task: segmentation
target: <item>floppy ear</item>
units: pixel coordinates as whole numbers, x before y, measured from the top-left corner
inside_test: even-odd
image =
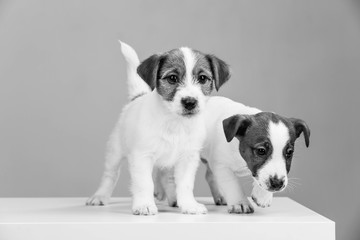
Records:
[[[137,71],[137,72],[142,79],[149,85],[152,90],[154,89],[156,85],[156,81],[160,59],[160,55],[156,54],[153,55],[146,59],[138,66]]]
[[[228,64],[226,63],[222,60],[213,55],[207,55],[207,58],[210,64],[211,70],[214,78],[215,86],[216,90],[218,91],[221,86],[230,78],[230,70]]]
[[[310,130],[305,121],[304,121],[300,119],[292,118],[289,120],[293,123],[296,133],[296,138],[300,137],[301,133],[305,134],[304,135],[306,147],[309,147],[310,139]]]
[[[250,115],[242,115],[238,114],[223,120],[223,127],[225,135],[227,142],[230,142],[236,136],[244,136],[247,129],[251,124],[251,120],[249,116]]]

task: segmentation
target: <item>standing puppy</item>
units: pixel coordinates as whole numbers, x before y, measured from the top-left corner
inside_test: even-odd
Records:
[[[289,173],[294,149],[295,141],[303,132],[307,148],[309,145],[310,131],[306,123],[299,119],[283,117],[277,114],[266,112],[262,112],[256,108],[252,108],[223,97],[213,97],[208,101],[205,113],[207,132],[207,138],[201,155],[208,167],[206,175],[215,203],[219,205],[227,204],[229,213],[252,213],[254,209],[243,192],[241,184],[238,177],[250,174],[254,177],[254,187],[252,191],[252,198],[258,206],[265,207],[271,204],[273,193],[281,191],[285,188],[288,182],[287,174]]]
[[[214,88],[218,89],[229,77],[229,69],[226,63],[212,55],[207,55],[185,47],[160,54],[153,55],[140,64],[135,51],[125,43],[121,43],[121,49],[127,63],[127,68],[130,103],[124,107],[120,119],[110,137],[105,165],[105,169],[100,186],[94,195],[86,201],[88,205],[102,205],[108,202],[118,179],[121,164],[124,159],[128,159],[131,178],[131,188],[133,200],[132,207],[133,214],[140,215],[150,215],[158,213],[154,200],[154,184],[152,178],[153,167],[161,170],[168,169],[174,172],[174,181],[176,185],[176,192],[177,204],[183,213],[194,214],[206,213],[207,211],[204,205],[197,202],[193,195],[193,188],[195,175],[200,159],[200,151],[206,136],[203,111],[208,96]]]

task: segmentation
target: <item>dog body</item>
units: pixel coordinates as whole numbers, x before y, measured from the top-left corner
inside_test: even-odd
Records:
[[[133,198],[132,212],[137,215],[150,215],[158,213],[154,200],[154,185],[152,177],[154,167],[158,171],[169,171],[173,173],[174,179],[176,200],[171,204],[180,206],[182,212],[192,214],[207,213],[204,205],[197,202],[193,195],[193,186],[196,172],[200,159],[200,151],[206,136],[206,130],[204,122],[203,108],[215,84],[217,90],[229,77],[228,67],[224,62],[211,55],[206,55],[188,48],[183,48],[172,50],[163,54],[156,54],[140,63],[135,51],[128,45],[121,43],[123,54],[127,63],[127,70],[130,102],[123,110],[109,141],[105,164],[105,169],[100,186],[94,195],[87,201],[87,205],[102,205],[107,203],[113,191],[119,176],[121,163],[124,159],[128,159],[131,178],[131,190]]]

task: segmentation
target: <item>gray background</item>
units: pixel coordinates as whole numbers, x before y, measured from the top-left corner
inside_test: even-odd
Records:
[[[360,74],[360,5],[358,1],[204,1],[117,1],[48,1],[44,0],[28,1],[2,1],[0,6],[0,197],[53,197],[90,196],[98,185],[102,170],[105,143],[122,107],[126,102],[125,70],[117,39],[121,39],[134,47],[142,59],[154,53],[186,45],[204,52],[214,53],[229,63],[233,70],[233,79],[218,93],[248,105],[290,116],[304,118],[312,129],[311,146],[307,150],[302,137],[297,143],[296,156],[290,176],[298,178],[295,189],[282,193],[337,222],[337,239],[360,239],[360,192],[359,159],[355,159],[355,147],[359,147],[359,126],[358,97]],[[209,191],[203,178],[204,172],[202,167],[199,173],[195,192],[197,196],[209,196]],[[128,196],[128,172],[123,170],[115,196]]]

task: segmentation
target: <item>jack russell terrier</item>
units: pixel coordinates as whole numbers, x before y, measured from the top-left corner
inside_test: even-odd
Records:
[[[256,108],[252,108],[223,97],[214,97],[208,100],[205,113],[207,133],[207,138],[201,156],[207,167],[206,178],[209,184],[216,205],[223,205],[228,204],[228,213],[253,213],[254,209],[243,192],[238,176],[252,175],[254,179],[252,194],[253,201],[260,207],[266,207],[270,206],[274,193],[284,190],[288,182],[287,174],[290,170],[294,149],[295,140],[303,133],[305,140],[306,147],[309,147],[310,130],[306,123],[302,120],[294,118],[287,118],[274,113],[262,112]]]
[[[132,211],[134,215],[152,215],[158,213],[154,198],[153,168],[158,172],[173,172],[173,184],[176,188],[171,188],[182,213],[191,214],[203,214],[207,212],[206,207],[195,200],[193,190],[195,176],[200,160],[200,153],[206,137],[205,119],[203,114],[205,105],[214,87],[218,90],[230,77],[228,65],[217,57],[184,47],[172,50],[162,54],[154,54],[141,63],[135,51],[127,44],[120,42],[122,52],[127,63],[129,102],[123,109],[119,120],[111,134],[106,155],[105,168],[99,188],[92,197],[87,200],[87,205],[102,205],[107,204],[117,182],[123,160],[127,159],[129,163],[129,169],[131,177]]]

